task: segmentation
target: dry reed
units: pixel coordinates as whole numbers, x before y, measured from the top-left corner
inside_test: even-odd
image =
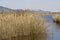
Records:
[[[18,15],[17,13],[6,13],[5,14],[3,13],[3,14],[0,14],[0,38],[2,40],[3,39],[3,40],[40,40],[41,38],[43,39],[42,36],[44,36],[46,34],[46,28],[45,28],[45,25],[46,23],[44,22],[44,20],[40,17],[40,18],[37,18],[37,16],[34,16],[36,14],[26,13],[25,12],[21,14],[19,13]],[[27,39],[27,38],[30,38],[30,39]],[[25,37],[27,37],[26,39]],[[24,37],[24,36],[26,36]],[[20,38],[20,37],[22,37]],[[24,38],[25,38],[25,39]]]

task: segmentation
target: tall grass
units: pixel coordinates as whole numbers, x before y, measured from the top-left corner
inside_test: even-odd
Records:
[[[32,13],[26,13],[26,12],[23,12],[23,13],[18,13],[18,14],[17,13],[5,13],[5,14],[3,13],[3,14],[0,14],[0,38],[1,40],[41,40],[44,39],[45,40],[45,39],[44,39],[46,37],[45,35],[46,35],[46,28],[45,28],[45,23],[44,20],[40,17],[40,18],[37,18],[37,16],[35,16],[35,14],[32,14]],[[44,38],[43,38],[44,37]]]
[[[53,16],[53,21],[57,23],[60,23],[60,14],[57,14]]]

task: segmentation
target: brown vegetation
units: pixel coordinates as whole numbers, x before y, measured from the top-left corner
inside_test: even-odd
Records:
[[[57,23],[60,23],[60,14],[57,14],[53,16],[53,21]]]
[[[42,39],[46,40],[44,39],[46,36],[46,28],[45,25],[46,27],[45,23],[46,24],[42,18],[40,17],[41,18],[37,18],[37,16],[35,16],[36,14],[29,13],[25,12],[19,13],[12,12],[14,13],[6,13],[8,12],[2,14],[1,12],[0,17],[0,40],[44,40]]]

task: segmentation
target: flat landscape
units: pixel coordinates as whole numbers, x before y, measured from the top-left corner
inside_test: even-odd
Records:
[[[60,0],[0,0],[0,40],[60,40]]]

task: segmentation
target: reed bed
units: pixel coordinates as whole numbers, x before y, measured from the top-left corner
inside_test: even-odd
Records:
[[[60,23],[60,14],[55,15],[53,17],[53,21],[57,23]]]
[[[2,14],[1,12],[0,17],[0,40],[44,40],[42,39],[46,40],[44,39],[46,36],[46,24],[42,18],[41,17],[39,18],[38,19],[36,15],[35,17],[35,14],[23,12],[24,13],[16,13],[12,12],[14,13],[4,13]]]

